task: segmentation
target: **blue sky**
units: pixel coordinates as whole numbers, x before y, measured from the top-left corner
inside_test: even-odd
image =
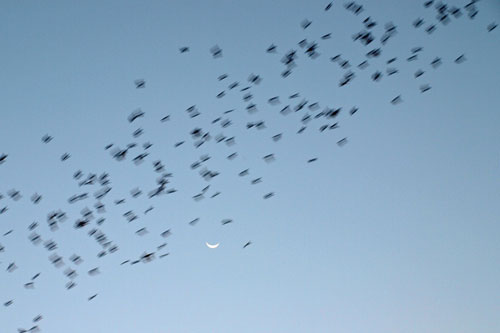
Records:
[[[461,8],[464,15],[428,34],[423,29],[436,20],[436,10],[424,8],[421,1],[383,0],[363,3],[364,11],[357,17],[336,0],[327,13],[324,1],[48,1],[5,1],[0,4],[1,40],[0,99],[0,152],[9,155],[0,168],[0,206],[9,208],[0,218],[1,238],[0,269],[1,303],[13,299],[13,305],[0,308],[0,332],[16,332],[18,328],[31,328],[33,318],[40,313],[42,332],[496,332],[500,331],[499,190],[500,97],[498,93],[499,28],[488,33],[487,25],[500,21],[500,5],[494,0],[477,2],[478,15],[472,20],[466,16],[466,0],[448,3]],[[72,228],[84,207],[94,210],[96,187],[79,187],[72,177],[78,169],[85,174],[109,172],[112,190],[104,200],[106,221],[99,227],[120,250],[97,259],[101,247],[87,234],[100,214],[83,231]],[[397,33],[364,71],[356,67],[379,42],[366,46],[352,40],[368,16],[378,23],[373,32],[380,38],[388,21],[397,26]],[[339,128],[322,132],[317,129],[327,120],[312,120],[300,135],[302,116],[319,112],[306,109],[283,116],[278,110],[289,104],[293,107],[304,99],[324,107],[343,108],[338,118]],[[131,198],[130,191],[139,186],[145,193],[154,188],[157,175],[151,166],[159,159],[174,176],[169,184],[179,192],[152,198]],[[125,161],[117,162],[104,148],[109,142],[123,148],[128,143],[154,143],[145,162],[137,166],[130,160],[143,150],[136,147]],[[30,243],[28,225],[38,220],[41,238],[58,242],[58,249],[52,252]],[[250,89],[258,111],[249,115],[241,91],[252,72],[264,80]],[[189,166],[204,154],[212,156],[205,166],[221,174],[207,183]],[[349,61],[356,76],[346,87],[337,86],[346,71],[329,59],[337,54]],[[297,66],[288,78],[281,78],[283,54],[297,48]],[[213,139],[195,150],[189,133],[195,126],[211,133]],[[70,217],[53,232],[46,224],[47,213],[61,209]],[[308,58],[296,43],[305,38],[319,43],[319,58]],[[158,254],[153,262],[127,266],[119,263],[153,250]],[[63,272],[68,267],[78,270],[77,287],[66,291]],[[191,197],[210,184],[208,195],[220,191],[221,195],[196,202]],[[74,193],[90,192],[90,199],[71,205],[67,201]],[[47,258],[54,252],[64,258],[65,268],[54,268]],[[214,142],[219,133],[237,138],[235,146]],[[146,116],[130,124],[127,115],[141,107]],[[246,129],[246,123],[265,120],[266,129]],[[184,110],[195,104],[202,115],[191,119]],[[132,209],[140,218],[128,224],[122,213]],[[209,49],[217,44],[223,51],[223,58],[213,59]],[[415,62],[406,61],[415,46],[424,47]],[[227,129],[210,122],[217,117],[233,121]],[[12,188],[21,191],[22,199],[14,202],[7,194]],[[81,265],[73,265],[68,258],[75,252],[85,260]],[[40,271],[32,291],[22,286]],[[35,191],[44,197],[37,206],[29,200]],[[135,89],[135,79],[146,79],[146,89]],[[385,73],[380,82],[370,80],[375,70]],[[420,16],[425,26],[415,29],[411,23]],[[279,106],[268,105],[268,98],[280,96]],[[86,271],[99,266],[101,275],[89,276]],[[276,160],[267,164],[262,157],[273,152]],[[299,25],[305,18],[313,22],[305,31]],[[429,64],[438,56],[443,64],[435,69]],[[389,101],[401,94],[403,103],[394,106]],[[141,127],[145,133],[135,140],[131,133]],[[272,43],[278,46],[276,55],[265,52]],[[55,138],[46,145],[40,139],[47,133]],[[208,249],[204,242],[221,243],[218,249]],[[143,237],[134,233],[144,226],[150,231]],[[165,240],[159,234],[169,228],[173,234]],[[11,273],[5,270],[12,261],[19,267]],[[466,61],[457,65],[453,60],[465,53]],[[349,142],[341,148],[335,143],[346,136]],[[431,90],[420,94],[421,84],[430,84]],[[391,66],[399,73],[388,77],[385,72]],[[228,90],[229,83],[240,81],[238,89]],[[237,173],[248,168],[251,174],[240,178]],[[72,155],[66,162],[59,159],[65,151]],[[419,79],[413,77],[417,69],[426,71]],[[271,136],[283,133],[281,141],[273,142]],[[222,226],[220,220],[231,218],[234,223]],[[114,205],[114,200],[126,198],[125,205]],[[262,199],[267,192],[275,192],[274,198]],[[189,53],[178,53],[184,45],[190,48]],[[349,110],[355,106],[360,110],[350,117]],[[194,218],[201,218],[195,226],[188,225]],[[226,72],[228,78],[219,82],[217,78]],[[174,143],[185,140],[185,144],[175,149]],[[249,185],[258,176],[263,183]],[[225,157],[238,151],[234,161]],[[156,248],[164,242],[168,243],[163,251]],[[287,99],[298,91],[300,98]],[[168,113],[170,121],[159,122]],[[329,32],[332,39],[319,38]]]

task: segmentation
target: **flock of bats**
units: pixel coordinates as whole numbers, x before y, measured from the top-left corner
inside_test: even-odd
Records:
[[[175,178],[158,157],[152,157],[151,148],[154,144],[148,141],[141,142],[145,130],[139,125],[147,115],[140,108],[131,112],[126,121],[133,126],[140,126],[131,134],[134,142],[123,144],[110,143],[103,146],[113,160],[121,163],[128,161],[136,165],[149,164],[155,179],[155,186],[145,189],[134,187],[127,195],[115,193],[111,185],[111,176],[107,173],[85,173],[80,170],[74,171],[73,180],[82,191],[67,198],[67,205],[83,205],[80,215],[71,217],[59,207],[47,213],[45,228],[37,222],[28,222],[26,227],[28,240],[34,246],[46,248],[49,262],[67,277],[66,289],[70,290],[76,287],[79,275],[95,276],[101,273],[99,264],[84,270],[78,269],[86,259],[75,253],[58,254],[58,244],[53,237],[75,237],[79,233],[63,234],[57,232],[66,221],[71,220],[75,230],[92,238],[98,245],[97,259],[110,255],[119,256],[119,246],[99,227],[106,222],[106,205],[120,206],[124,220],[129,223],[136,223],[155,208],[151,205],[141,213],[134,210],[133,200],[143,195],[153,202],[163,196],[178,195],[178,190],[172,184]],[[200,191],[191,196],[194,201],[216,199],[222,192],[211,188],[210,181],[216,177],[223,177],[216,167],[238,158],[239,152],[232,152],[223,160],[215,160],[210,153],[221,143],[230,147],[237,145],[237,137],[214,134],[215,128],[222,131],[236,123],[241,123],[241,112],[251,115],[259,115],[259,109],[254,100],[253,88],[264,80],[263,75],[250,74],[246,81],[229,81],[229,74],[222,74],[216,79],[226,87],[216,95],[215,99],[221,99],[230,94],[240,94],[243,105],[224,112],[206,124],[199,120],[201,113],[195,105],[187,107],[184,122],[189,121],[194,124],[192,130],[177,141],[170,143],[176,148],[189,146],[204,152],[189,168],[198,173],[202,185]],[[345,71],[338,81],[338,89],[343,89],[363,72],[370,71],[369,77],[374,83],[399,74],[397,63],[412,62],[420,67],[414,72],[414,80],[425,79],[425,71],[437,69],[446,60],[436,57],[429,63],[419,61],[425,49],[421,46],[415,46],[405,55],[386,55],[384,48],[398,33],[397,26],[391,22],[386,23],[379,29],[379,23],[365,13],[365,7],[355,2],[344,3],[330,2],[323,8],[324,12],[345,10],[348,14],[358,18],[363,28],[352,35],[353,42],[362,44],[366,49],[363,60],[357,63],[338,54],[329,55],[329,61]],[[293,134],[298,135],[307,130],[336,132],[341,114],[351,117],[359,111],[357,106],[322,107],[318,101],[311,102],[296,92],[287,96],[266,96],[268,105],[258,107],[269,108],[284,116],[294,113],[298,115],[299,127]],[[461,8],[431,0],[422,4],[433,13],[426,18],[416,17],[410,25],[428,35],[462,17],[473,20],[478,14],[477,1],[472,1]],[[281,53],[282,79],[290,77],[296,68],[300,57],[315,59],[325,56],[322,48],[335,36],[329,32],[316,37],[318,41],[299,38],[294,49],[284,51],[274,43],[262,51],[272,55]],[[164,258],[170,254],[166,249],[167,243],[163,242],[133,258],[120,258],[121,265],[134,265]],[[24,198],[20,190],[11,189],[0,195],[0,225],[8,216],[11,204]],[[15,274],[18,267],[9,249],[0,242],[0,263],[6,274]],[[43,275],[41,271],[27,277],[19,276],[22,288],[35,289],[36,284]],[[256,188],[264,180],[261,175],[251,176],[250,167],[237,172],[238,178],[250,177],[248,184]],[[245,123],[246,129],[270,133],[264,118]],[[18,328],[18,332],[38,332],[43,318],[40,313],[32,319],[29,329]],[[209,50],[214,59],[223,58],[223,50],[217,44]],[[274,132],[269,135],[270,142],[277,142],[286,137],[285,132]],[[28,197],[35,206],[43,200],[42,194],[35,193]],[[147,82],[143,79],[134,80],[135,89],[147,89]],[[172,228],[166,228],[158,235],[161,240],[170,237],[173,233]],[[272,153],[261,155],[264,162],[271,163],[278,157]],[[457,64],[467,61],[465,54],[458,54],[451,61]],[[403,95],[388,97],[391,104],[403,103]],[[0,176],[2,164],[9,163],[9,155],[3,152],[0,156]],[[140,237],[150,232],[145,225],[134,232]],[[15,299],[7,299],[2,302],[6,309],[16,305]],[[315,23],[306,19],[299,24],[303,31]],[[348,143],[347,137],[340,137],[335,140],[340,148]],[[48,134],[41,138],[43,144],[50,145],[54,138]],[[173,116],[165,115],[157,120],[162,123],[173,122]],[[431,89],[429,83],[421,82],[420,92],[425,93]],[[274,191],[261,193],[262,199],[269,200],[275,195]],[[497,27],[496,22],[486,25],[486,31],[492,33]],[[62,164],[72,157],[66,152],[59,156]],[[181,46],[178,52],[185,53],[191,52],[190,46]],[[229,218],[221,220],[221,225],[225,226],[235,221]],[[99,295],[95,292],[89,292],[88,301],[92,301]],[[3,233],[4,243],[10,237],[14,230]],[[306,158],[305,163],[315,163],[319,157]],[[193,227],[200,221],[199,217],[187,222]],[[240,246],[247,248],[253,242],[245,240]]]

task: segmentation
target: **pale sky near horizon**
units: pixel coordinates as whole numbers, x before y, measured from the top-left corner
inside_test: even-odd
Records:
[[[363,1],[363,12],[357,16],[343,7],[346,2],[334,1],[330,11],[323,11],[329,1],[304,0],[62,1],[5,0],[0,3],[0,153],[9,155],[0,166],[0,208],[9,207],[0,217],[0,331],[8,333],[38,325],[43,332],[483,332],[500,332],[500,186],[500,96],[499,92],[500,26],[488,33],[488,24],[500,22],[500,1],[482,0],[476,3],[478,13],[472,21],[464,8],[468,1],[449,1],[447,5],[461,8],[463,15],[444,25],[436,21],[436,9],[423,7],[424,1],[397,0]],[[95,211],[93,194],[100,186],[78,186],[72,175],[78,170],[99,175],[108,172],[113,190],[102,201],[106,206],[106,215]],[[156,186],[152,162],[161,159],[177,192],[148,199],[146,194]],[[397,33],[383,46],[381,57],[371,59],[366,69],[357,68],[370,50],[381,46],[379,40],[388,21],[397,26]],[[88,233],[93,227],[102,230],[119,250],[98,259],[101,248]],[[373,31],[378,39],[366,47],[351,37],[362,29],[366,16],[378,22]],[[52,252],[30,242],[28,226],[36,220],[42,240],[55,240],[59,248]],[[212,156],[204,165],[220,174],[208,182],[189,166],[204,154]],[[133,141],[138,143],[123,162],[115,161],[103,147],[111,143],[122,148]],[[312,119],[300,135],[304,115],[316,115],[326,107],[343,109],[335,120]],[[283,54],[297,49],[297,65],[289,77],[281,78]],[[279,111],[286,105],[293,107],[303,100],[319,103],[320,110],[305,109],[284,116]],[[212,139],[196,150],[189,132],[197,127],[210,132]],[[54,232],[47,226],[47,214],[60,209],[69,216]],[[95,220],[80,230],[72,227],[85,206],[94,211]],[[297,43],[303,39],[317,42],[319,56],[312,60]],[[254,98],[246,103],[243,99],[250,74],[262,76],[262,82],[249,90]],[[132,161],[147,140],[153,144],[144,163],[135,166]],[[156,252],[156,258],[148,263],[119,265],[123,260],[136,260],[145,252]],[[77,271],[76,286],[67,291],[64,270],[69,267]],[[57,269],[47,259],[55,252],[63,258],[65,266]],[[339,81],[349,69],[356,75],[350,84],[339,88]],[[236,138],[233,147],[214,140],[219,133]],[[352,65],[345,70],[329,58],[339,54]],[[88,191],[89,199],[70,205],[67,198]],[[146,115],[130,124],[127,115],[139,107]],[[206,197],[198,203],[191,198],[209,184]],[[128,224],[123,214],[132,209],[140,218]],[[185,110],[194,104],[202,115],[191,119]],[[265,129],[245,128],[248,122],[265,121]],[[416,61],[406,61],[416,46],[423,47]],[[224,56],[214,59],[209,50],[218,44]],[[16,202],[7,195],[12,188],[20,191],[22,198]],[[338,122],[339,128],[319,132],[320,125]],[[83,263],[75,266],[69,258],[74,252],[83,258]],[[33,290],[22,287],[41,271]],[[138,186],[145,194],[134,200],[129,192]],[[29,201],[34,192],[44,196],[38,206]],[[146,89],[135,89],[135,79],[145,79]],[[419,16],[426,22],[418,30],[411,25]],[[267,164],[261,157],[274,152],[275,161]],[[270,105],[267,99],[280,95],[280,105]],[[251,101],[258,106],[255,114],[245,111]],[[375,71],[384,73],[379,83],[370,78]],[[443,63],[435,69],[429,64],[438,56]],[[424,31],[433,21],[437,28],[431,35]],[[134,233],[143,226],[150,232],[142,237]],[[102,272],[95,277],[86,273],[96,266]],[[204,242],[221,243],[217,249],[208,249]],[[54,139],[46,145],[40,139],[47,133]],[[277,45],[277,53],[265,53],[270,44]],[[419,86],[428,83],[432,89],[421,94]],[[145,133],[136,139],[131,135],[139,127]],[[305,30],[300,27],[304,18],[313,22]],[[164,239],[159,234],[169,228],[173,235]],[[346,136],[349,142],[341,148],[336,142]],[[459,65],[453,61],[463,53],[466,60]],[[225,129],[219,124],[227,118],[233,123]],[[8,273],[7,266],[14,261],[18,269]],[[231,91],[227,86],[237,80],[241,85]],[[398,73],[388,76],[385,69],[398,68]],[[94,224],[100,216],[107,218],[101,226]],[[413,78],[418,68],[426,72],[421,77]],[[40,314],[44,318],[35,325],[31,320]],[[283,133],[280,142],[271,140],[277,133]],[[65,162],[59,159],[66,152],[72,156]],[[241,177],[237,174],[248,167],[249,175]],[[191,48],[186,54],[178,51],[183,45]],[[114,205],[114,200],[125,198],[124,205]],[[263,183],[251,185],[251,180],[260,177]],[[269,191],[276,194],[268,200],[262,198]],[[238,155],[233,161],[225,158],[236,151]],[[389,103],[400,94],[401,104]],[[221,225],[223,219],[233,219],[233,223]],[[353,115],[348,114],[352,107],[360,109]],[[298,99],[287,98],[298,91]],[[330,40],[320,37],[331,32]]]

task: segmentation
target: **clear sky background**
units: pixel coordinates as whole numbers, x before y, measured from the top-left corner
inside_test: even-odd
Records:
[[[9,155],[0,168],[0,207],[9,207],[0,217],[1,234],[0,239],[0,302],[15,300],[10,307],[0,307],[0,333],[33,327],[32,319],[41,313],[40,328],[45,332],[500,332],[500,291],[500,98],[499,89],[500,27],[488,33],[487,25],[500,21],[500,2],[493,0],[477,2],[478,15],[471,21],[463,7],[467,1],[449,1],[465,14],[446,25],[436,22],[436,10],[422,6],[423,1],[398,0],[364,1],[364,12],[357,16],[345,9],[339,0],[325,13],[326,1],[221,1],[59,1],[5,0],[0,2],[0,152]],[[77,231],[72,226],[83,208],[94,209],[94,197],[72,205],[66,200],[75,193],[94,193],[99,187],[79,187],[72,177],[79,168],[86,174],[109,172],[113,189],[104,200],[106,221],[99,227],[120,250],[97,259],[101,247],[87,233],[96,223]],[[394,22],[398,32],[364,71],[356,67],[379,42],[365,46],[351,39],[368,16],[378,23],[373,32],[380,38],[386,22]],[[296,106],[303,99],[327,107],[342,107],[337,130],[318,131],[327,119],[313,119],[302,134],[297,134],[303,115],[321,112],[306,109],[283,116],[278,112],[286,105]],[[170,185],[179,191],[151,199],[130,197],[130,190],[139,186],[145,193],[154,188],[157,175],[151,166],[159,159],[174,176]],[[145,162],[137,167],[131,161],[143,148],[135,148],[124,162],[115,161],[103,147],[110,143],[123,147],[128,143],[154,143]],[[195,150],[189,132],[196,127],[237,139],[233,147],[212,140]],[[259,112],[247,114],[242,89],[251,73],[260,75],[264,80],[250,90]],[[205,165],[221,174],[207,183],[189,166],[205,153],[212,157]],[[38,232],[44,240],[55,240],[59,248],[52,252],[30,243],[28,225],[38,220]],[[357,77],[345,87],[337,86],[346,71],[328,59],[340,53]],[[297,66],[289,78],[281,78],[283,54],[298,48]],[[70,218],[52,232],[46,223],[47,213],[61,208]],[[305,38],[319,43],[319,58],[309,59],[296,43]],[[151,263],[119,265],[126,259],[136,260],[144,251],[158,253]],[[77,270],[76,287],[67,291],[63,272],[68,266]],[[57,269],[47,259],[54,251],[64,258],[65,267]],[[130,125],[126,116],[139,107],[146,115]],[[191,197],[210,184],[207,198],[196,203]],[[217,117],[230,118],[233,124],[226,128],[210,122]],[[247,122],[265,120],[266,129],[246,129]],[[129,224],[122,215],[131,209],[141,218]],[[223,58],[213,59],[209,50],[216,44],[223,50]],[[202,115],[191,119],[184,110],[195,104]],[[424,47],[415,62],[406,61],[415,46]],[[15,202],[6,195],[12,188],[20,191],[23,198]],[[73,252],[85,259],[79,267],[69,261]],[[37,206],[28,200],[35,191],[44,196]],[[39,271],[33,291],[22,287]],[[373,82],[370,77],[377,69],[385,74],[380,82]],[[146,89],[135,89],[134,79],[146,79]],[[274,152],[276,160],[268,165],[261,157]],[[416,30],[411,23],[420,16],[426,23]],[[278,95],[282,104],[272,107],[266,101]],[[429,35],[423,29],[435,21],[437,30]],[[90,277],[86,271],[98,266],[102,274]],[[139,126],[145,133],[135,140],[131,135]],[[428,83],[433,89],[421,94],[418,86]],[[277,54],[265,53],[270,44],[277,44]],[[443,64],[435,69],[429,64],[438,56]],[[401,94],[403,103],[394,106],[389,101]],[[5,270],[12,261],[19,267],[12,274]],[[305,31],[299,23],[306,18],[313,22]],[[46,145],[40,139],[47,133],[55,138]],[[457,65],[453,60],[464,53],[467,61]],[[172,235],[164,240],[159,234],[170,227]],[[134,233],[144,226],[150,231],[143,237]],[[384,72],[392,66],[400,71],[389,77]],[[205,247],[206,241],[221,244],[214,250]],[[349,142],[341,148],[335,143],[346,136]],[[250,186],[250,180],[261,176],[264,182]],[[240,178],[237,173],[249,167],[250,175]],[[412,76],[418,68],[426,72],[419,79]],[[236,90],[226,88],[233,81],[241,82]],[[67,151],[72,157],[61,163],[60,156]],[[282,140],[275,142],[270,137],[283,132]],[[232,218],[234,223],[222,226],[221,219]],[[191,47],[189,53],[178,53],[181,46]],[[301,97],[289,101],[288,96],[298,91]],[[353,105],[360,109],[352,117],[348,114]],[[114,205],[114,200],[126,198],[124,205]],[[226,72],[229,78],[218,82],[217,77]],[[267,192],[275,192],[274,198],[262,199]],[[156,208],[145,216],[142,212],[152,205]],[[185,140],[186,144],[174,149],[174,143]],[[215,96],[224,89],[227,95],[220,99]],[[194,227],[188,223],[195,218],[201,219]],[[234,161],[225,157],[238,151]],[[171,121],[159,122],[168,113]],[[319,38],[331,32],[329,41]],[[165,250],[155,248],[166,241]],[[393,65],[385,62],[397,56]]]

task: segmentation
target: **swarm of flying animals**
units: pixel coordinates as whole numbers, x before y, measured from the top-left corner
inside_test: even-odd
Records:
[[[156,144],[148,141],[139,144],[140,139],[146,132],[141,121],[149,115],[139,108],[130,112],[125,122],[132,126],[140,126],[132,132],[132,143],[105,143],[103,148],[115,162],[147,166],[155,179],[155,185],[147,188],[133,187],[130,192],[119,195],[113,192],[111,175],[106,172],[87,172],[75,170],[72,179],[81,191],[68,196],[65,204],[72,206],[84,204],[79,215],[70,217],[64,210],[57,208],[47,213],[44,219],[50,233],[41,231],[40,222],[29,222],[26,227],[9,230],[2,234],[4,238],[12,237],[13,233],[23,234],[36,247],[41,247],[46,251],[48,262],[68,279],[63,288],[70,290],[78,287],[78,280],[82,278],[95,278],[101,274],[101,266],[92,264],[88,269],[79,269],[87,259],[76,253],[58,253],[58,242],[51,237],[74,237],[78,235],[85,235],[94,241],[99,249],[95,255],[96,259],[111,255],[119,257],[119,266],[144,264],[165,259],[169,254],[164,241],[140,252],[135,257],[120,258],[119,245],[100,228],[106,221],[106,207],[112,205],[123,208],[122,218],[125,223],[136,223],[154,210],[154,202],[165,196],[179,195],[174,175],[158,157],[152,155],[151,148]],[[398,34],[397,26],[391,22],[384,23],[382,31],[375,31],[381,24],[365,13],[366,7],[355,2],[329,2],[317,13],[325,15],[334,10],[344,10],[363,26],[362,30],[352,33],[352,43],[362,43],[366,51],[359,63],[340,54],[327,54],[322,47],[334,37],[332,31],[318,36],[318,41],[298,38],[297,45],[290,50],[275,41],[261,51],[273,56],[281,54],[278,66],[283,66],[280,76],[285,79],[292,76],[302,56],[312,59],[324,59],[345,71],[338,79],[338,89],[347,89],[352,80],[358,80],[362,72],[370,71],[368,78],[376,84],[387,77],[400,75],[396,64],[401,61],[418,63],[420,67],[411,78],[419,81],[425,78],[425,71],[436,70],[447,61],[459,65],[468,60],[465,54],[457,54],[454,59],[444,59],[438,56],[428,63],[420,61],[425,50],[423,46],[415,46],[405,54],[385,54],[384,46],[392,41]],[[215,128],[225,129],[241,121],[234,111],[238,108],[250,114],[259,114],[259,108],[269,107],[284,116],[296,113],[299,121],[298,128],[287,132],[274,132],[269,137],[269,142],[278,142],[292,135],[299,135],[308,129],[335,134],[343,114],[354,117],[360,112],[357,106],[321,107],[319,102],[309,100],[298,92],[285,96],[267,96],[267,106],[258,106],[254,101],[254,87],[265,81],[265,75],[250,73],[246,79],[229,82],[230,74],[223,73],[215,79],[226,87],[213,97],[220,100],[230,94],[240,94],[243,104],[225,112],[203,125],[196,118],[202,114],[195,104],[185,108],[185,121],[192,122],[192,129],[185,136],[170,144],[175,148],[190,145],[191,149],[199,150],[216,149],[220,143],[230,147],[237,145],[238,137],[215,133]],[[428,17],[416,17],[409,25],[427,35],[432,35],[436,30],[464,17],[473,20],[478,14],[477,1],[472,1],[460,8],[437,1],[429,0],[422,4],[429,12]],[[189,194],[190,200],[196,202],[215,199],[223,194],[222,190],[212,188],[210,181],[216,177],[225,177],[216,167],[222,163],[230,163],[244,153],[234,150],[223,160],[214,161],[213,156],[206,152],[202,153],[199,159],[192,162],[190,168],[197,176],[201,184],[198,192]],[[0,196],[0,220],[8,215],[12,205],[26,197],[17,189],[10,189]],[[13,254],[0,242],[0,264],[6,274],[16,274],[18,267]],[[264,180],[263,175],[253,174],[249,167],[235,173],[242,179],[246,179],[251,190],[258,190]],[[36,290],[37,282],[44,277],[41,271],[30,276],[19,277],[20,287],[30,290]],[[19,328],[17,332],[38,332],[43,318],[41,314],[22,324],[27,328]],[[264,118],[244,124],[247,131],[270,132]],[[62,236],[56,232],[69,218],[75,222],[71,225],[77,233]],[[218,45],[214,45],[207,55],[218,61],[223,61],[224,56],[223,49]],[[133,200],[144,195],[152,203],[140,211],[134,207]],[[298,32],[311,29],[315,22],[306,18],[300,21],[297,28]],[[280,157],[272,152],[265,152],[260,156],[265,163],[271,164]],[[388,106],[404,103],[404,95],[387,96]],[[142,78],[133,80],[133,89],[147,89],[147,80]],[[34,206],[44,200],[43,194],[35,193],[27,196]],[[164,240],[174,235],[174,230],[166,226],[158,236]],[[272,200],[280,191],[261,191],[262,200]],[[47,133],[41,139],[41,144],[50,145],[57,137]],[[428,82],[420,81],[419,86],[420,93],[426,93],[433,88]],[[348,137],[337,137],[334,142],[341,148],[349,144]],[[238,222],[229,217],[219,221],[226,229]],[[54,156],[62,162],[71,159],[71,153],[60,152]],[[135,233],[138,237],[145,237],[151,232],[145,227],[138,227]],[[1,152],[0,157],[0,168],[10,160],[8,152]],[[485,33],[494,33],[498,25],[493,22],[486,25]],[[5,308],[16,306],[15,299],[6,299],[1,302]],[[169,113],[156,120],[162,123],[172,122],[173,118]],[[254,246],[254,242],[248,239],[241,242],[241,250]],[[194,228],[204,217],[197,217],[185,223]],[[177,51],[182,54],[192,52],[191,46],[180,46]],[[92,303],[99,294],[95,291],[89,291],[87,300]],[[371,70],[372,63],[380,63],[383,56],[387,59],[383,63],[385,68],[378,67]],[[305,164],[317,162],[320,157],[310,156],[304,159]]]

